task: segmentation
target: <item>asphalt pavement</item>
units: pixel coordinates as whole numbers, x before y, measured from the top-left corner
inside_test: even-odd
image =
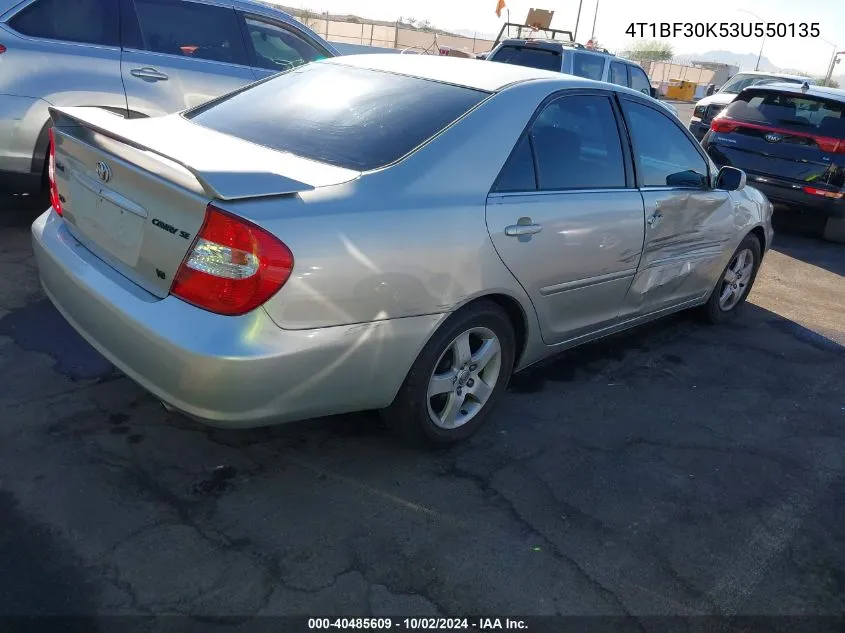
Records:
[[[462,446],[432,452],[411,450],[395,440],[373,414],[349,415],[248,432],[210,430],[168,412],[84,343],[41,294],[29,242],[29,225],[43,202],[6,197],[0,205],[0,616],[52,614],[237,616],[274,615],[577,615],[586,616],[725,615],[832,616],[845,612],[845,247],[792,233],[779,233],[741,318],[721,326],[707,326],[688,313],[567,353],[514,378],[504,404],[484,430]],[[631,630],[651,630],[640,619]]]

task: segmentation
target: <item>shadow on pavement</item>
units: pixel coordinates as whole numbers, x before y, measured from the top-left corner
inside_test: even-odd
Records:
[[[845,245],[838,244],[815,237],[808,231],[793,231],[788,228],[782,228],[776,234],[772,249],[785,255],[823,269],[835,274],[845,277]]]
[[[50,206],[49,196],[46,192],[38,194],[16,194],[0,193],[0,228],[7,227],[23,227],[28,226],[42,213]]]

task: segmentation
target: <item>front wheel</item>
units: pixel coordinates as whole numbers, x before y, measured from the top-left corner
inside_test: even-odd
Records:
[[[715,323],[722,322],[738,311],[746,300],[755,280],[761,262],[762,252],[760,243],[757,237],[753,235],[747,235],[736,250],[722,274],[708,301],[703,307],[703,312],[708,321]]]
[[[506,313],[494,302],[484,300],[470,305],[452,315],[435,334],[422,351],[412,367],[395,400],[383,413],[386,422],[415,444],[423,443],[438,445],[450,444],[467,438],[483,425],[505,390],[511,375],[514,361],[515,337],[512,325]]]

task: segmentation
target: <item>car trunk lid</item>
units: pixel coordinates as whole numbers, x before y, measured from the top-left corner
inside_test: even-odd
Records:
[[[74,237],[96,255],[156,297],[168,296],[174,278],[204,221],[208,204],[214,200],[232,200],[269,196],[289,196],[354,179],[358,172],[328,165],[276,151],[198,126],[176,115],[150,119],[126,120],[103,109],[78,107],[50,109],[54,127],[56,164],[55,177],[64,217]]]
[[[751,90],[743,93],[712,122],[710,143],[721,163],[734,165],[751,173],[776,178],[802,187],[819,185],[837,190],[843,186],[843,169],[845,162],[845,106],[840,103],[806,95]]]

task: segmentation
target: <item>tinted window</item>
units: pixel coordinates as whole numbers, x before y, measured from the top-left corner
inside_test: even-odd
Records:
[[[221,101],[197,108],[185,115],[196,123],[251,142],[325,163],[358,170],[369,170],[384,166],[401,158],[438,133],[487,97],[489,93],[412,77],[351,67],[325,62],[320,62],[300,67],[232,95]]]
[[[744,88],[754,85],[779,82],[792,83],[802,83],[802,81],[794,79],[784,78],[773,76],[738,74],[733,77],[721,88],[719,92],[726,93],[737,94]]]
[[[248,45],[253,58],[253,65],[262,68],[279,71],[283,71],[309,62],[318,60],[326,57],[326,53],[287,28],[252,17],[245,17],[245,23],[247,30]]]
[[[243,39],[234,10],[227,8],[183,1],[165,0],[134,0],[145,50],[206,60],[242,64],[247,64],[244,48]]]
[[[498,179],[494,189],[500,192],[531,191],[536,189],[534,158],[529,140],[526,135],[520,142],[511,156]]]
[[[489,59],[492,61],[530,67],[559,72],[562,67],[561,55],[559,51],[530,47],[503,46]]]
[[[704,187],[706,185],[707,165],[703,157],[698,153],[692,140],[667,116],[647,106],[625,100],[625,108],[629,121],[634,153],[644,186]]]
[[[609,82],[619,85],[628,86],[628,77],[626,65],[624,63],[616,62],[611,62],[609,73]]]
[[[647,76],[641,68],[634,66],[629,66],[631,82],[630,87],[633,89],[650,96],[651,92],[651,85]]]
[[[10,26],[17,31],[28,36],[75,42],[114,46],[119,46],[119,20],[116,0],[73,0],[72,8],[68,6],[68,0],[38,0],[21,11],[11,19]]]
[[[545,190],[604,188],[625,187],[625,174],[621,143],[610,100],[606,97],[590,96],[573,96],[559,99],[548,105],[535,121],[531,129],[532,140],[537,162],[539,188]]]
[[[601,56],[578,52],[573,54],[573,74],[582,77],[601,81],[603,77],[605,58]]]
[[[743,121],[753,122],[801,133],[841,139],[845,139],[845,103],[808,96],[800,96],[783,93],[750,90],[740,95],[726,108],[724,116]]]

